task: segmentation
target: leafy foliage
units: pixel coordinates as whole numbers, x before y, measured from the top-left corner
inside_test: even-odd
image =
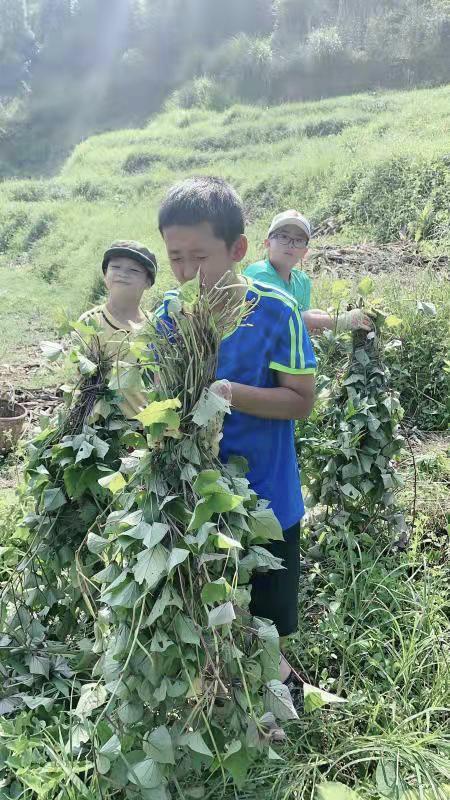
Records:
[[[4,679],[1,712],[12,720],[5,723],[4,775],[12,775],[19,725],[26,729],[29,742],[40,726],[46,726],[45,748],[30,758],[31,771],[14,773],[17,784],[33,788],[49,769],[54,747],[66,769],[69,757],[76,760],[77,769],[70,772],[69,785],[87,797],[91,791],[126,792],[126,796],[170,797],[170,787],[189,784],[195,774],[221,773],[241,784],[252,761],[268,748],[276,716],[282,721],[295,715],[288,689],[278,682],[279,646],[277,631],[269,621],[253,619],[248,612],[250,571],[268,565],[264,543],[282,535],[274,516],[250,489],[241,460],[222,466],[214,453],[223,411],[213,403],[211,414],[196,416],[197,404],[214,373],[218,347],[224,327],[230,323],[230,305],[226,305],[221,318],[213,317],[207,297],[199,297],[198,287],[187,287],[185,306],[178,309],[177,329],[169,334],[148,330],[146,369],[157,375],[156,388],[149,391],[149,405],[139,416],[143,428],[131,425],[114,409],[113,379],[96,387],[96,405],[91,405],[80,432],[65,433],[69,420],[81,420],[77,408],[86,401],[83,389],[93,376],[90,368],[78,390],[78,404],[54,426],[44,429],[31,443],[27,473],[29,494],[34,498],[34,512],[25,521],[30,533],[29,550],[3,590],[0,613],[3,634],[0,666]],[[50,795],[60,771],[45,775],[45,792]],[[81,345],[70,356],[83,366]],[[59,742],[49,745],[58,719]],[[81,790],[79,772],[85,774]]]

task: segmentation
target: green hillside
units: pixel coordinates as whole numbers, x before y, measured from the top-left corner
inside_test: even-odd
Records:
[[[244,197],[248,214],[250,245],[249,259],[258,256],[265,228],[272,213],[281,207],[298,206],[318,223],[331,215],[340,221],[339,241],[357,242],[365,239],[383,242],[397,240],[401,229],[424,240],[424,245],[442,251],[449,242],[450,172],[449,161],[450,91],[448,87],[399,93],[370,94],[268,108],[236,106],[224,112],[194,110],[169,112],[155,118],[148,127],[93,136],[77,147],[56,179],[36,181],[6,181],[1,184],[0,219],[0,362],[19,363],[27,360],[40,339],[51,334],[61,308],[74,317],[94,298],[99,286],[99,260],[103,249],[116,237],[136,237],[152,245],[162,264],[158,292],[171,283],[156,222],[157,206],[166,188],[177,179],[193,173],[215,173],[231,180]]]

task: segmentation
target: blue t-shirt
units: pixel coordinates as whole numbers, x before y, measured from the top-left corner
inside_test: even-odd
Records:
[[[286,293],[263,283],[249,282],[246,299],[251,309],[242,323],[223,339],[219,350],[217,378],[261,388],[273,388],[277,386],[277,373],[306,374],[315,372],[316,363],[311,343],[296,302]],[[294,420],[263,419],[233,409],[225,418],[219,457],[225,464],[232,455],[245,457],[249,465],[248,479],[251,487],[262,499],[268,500],[283,529],[289,529],[305,515],[294,438]],[[157,315],[167,323],[172,323],[167,305],[177,295],[172,291],[166,294]]]

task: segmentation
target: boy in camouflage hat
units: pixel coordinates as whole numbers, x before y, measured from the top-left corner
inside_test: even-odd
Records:
[[[140,306],[144,291],[154,285],[157,271],[157,263],[155,255],[140,242],[120,240],[113,243],[105,252],[102,263],[102,268],[105,284],[108,290],[108,297],[106,303],[95,307],[83,314],[79,321],[87,324],[94,323],[98,331],[100,345],[106,355],[112,359],[130,364],[135,362],[129,351],[129,341],[133,332],[137,332],[144,326],[146,318]],[[147,403],[144,393],[136,389],[125,388],[120,391],[123,399],[120,405],[122,411],[127,418],[132,419]]]

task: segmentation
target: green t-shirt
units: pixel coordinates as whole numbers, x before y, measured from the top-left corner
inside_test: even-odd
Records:
[[[244,270],[243,274],[251,279],[266,283],[281,289],[294,297],[301,311],[306,311],[310,308],[311,286],[311,281],[308,275],[304,272],[294,268],[291,273],[290,279],[288,282],[283,279],[268,259],[265,259],[250,265]]]

